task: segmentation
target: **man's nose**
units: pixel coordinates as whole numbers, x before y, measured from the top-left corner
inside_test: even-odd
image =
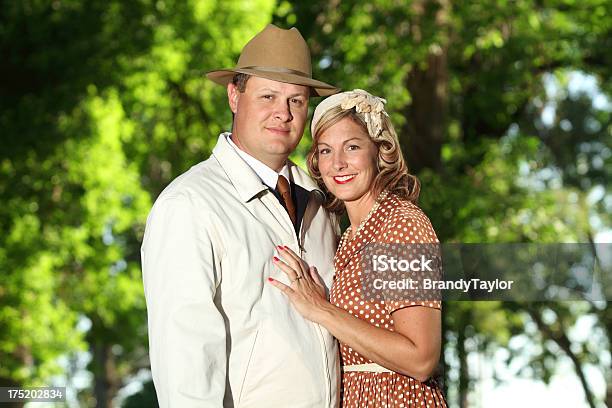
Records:
[[[288,101],[283,101],[279,100],[275,107],[275,118],[281,121],[282,122],[287,122],[292,121],[293,117],[290,110],[289,103]]]

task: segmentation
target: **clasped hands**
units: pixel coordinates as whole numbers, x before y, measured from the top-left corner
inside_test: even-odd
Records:
[[[326,298],[326,291],[321,279],[315,267],[310,266],[289,248],[286,246],[276,246],[280,257],[273,256],[273,263],[289,277],[290,285],[284,284],[275,279],[269,277],[268,281],[285,294],[296,309],[303,317],[313,322],[320,323],[321,316],[324,311],[330,304]]]

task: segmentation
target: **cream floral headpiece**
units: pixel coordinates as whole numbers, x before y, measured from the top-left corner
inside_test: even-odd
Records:
[[[383,116],[389,116],[384,109],[385,99],[373,95],[362,89],[355,89],[353,90],[344,92],[330,96],[320,103],[315,110],[311,125],[311,134],[314,134],[314,130],[317,124],[325,112],[334,107],[337,106],[344,110],[355,108],[356,112],[362,114],[365,120],[369,133],[372,138],[377,138],[381,133],[383,129]]]
[[[345,93],[346,96],[340,105],[343,110],[348,110],[355,107],[357,113],[360,113],[364,115],[370,136],[376,138],[382,131],[382,123],[383,115],[389,116],[384,110],[384,106],[386,100],[372,95],[364,90],[357,89]]]

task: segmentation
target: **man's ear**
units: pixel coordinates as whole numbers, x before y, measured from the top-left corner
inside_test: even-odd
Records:
[[[227,86],[227,90],[228,100],[231,111],[236,115],[238,102],[240,96],[240,92],[234,84],[230,82]]]

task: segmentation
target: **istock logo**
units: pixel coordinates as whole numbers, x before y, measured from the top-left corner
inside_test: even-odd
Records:
[[[394,256],[382,255],[372,255],[372,266],[374,271],[379,272],[384,272],[388,271],[397,272],[409,272],[407,271],[420,272],[433,271],[431,267],[432,259],[428,259],[422,254],[419,259],[414,259],[410,260],[406,259],[398,259]]]

